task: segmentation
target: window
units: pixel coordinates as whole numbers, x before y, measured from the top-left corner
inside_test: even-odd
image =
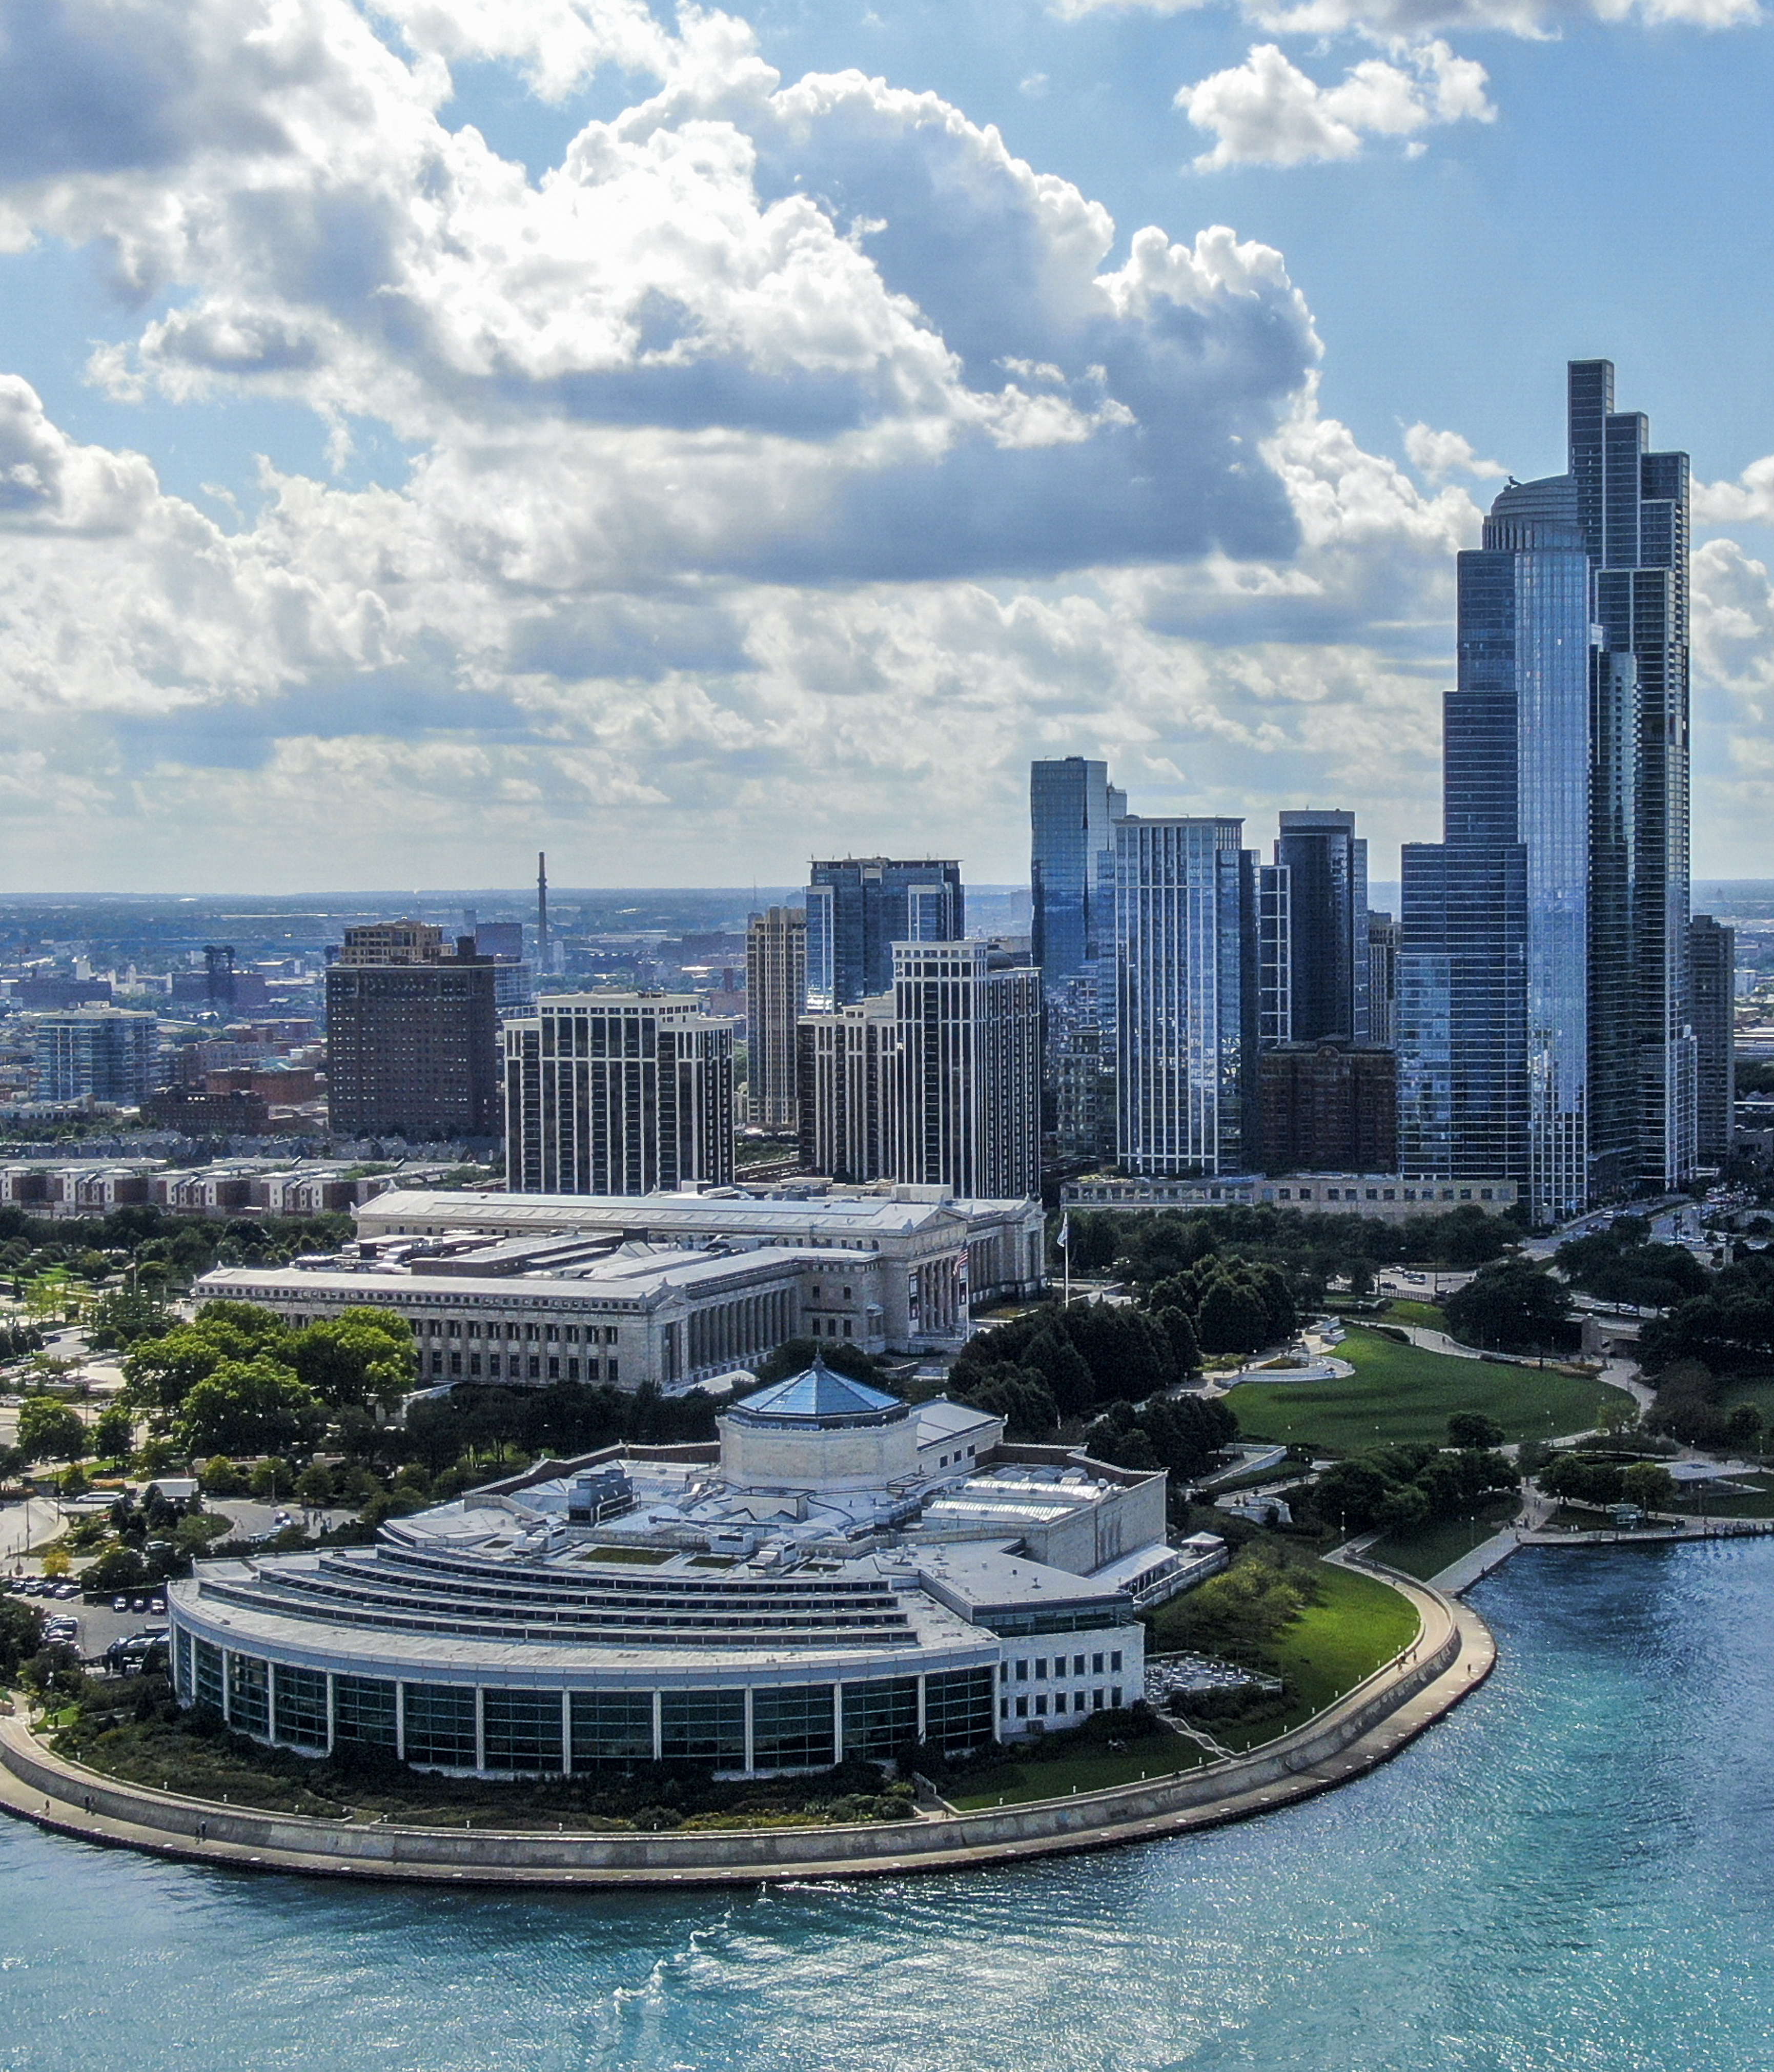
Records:
[[[578,1383],[579,1377],[579,1361],[577,1358],[570,1357],[566,1361],[567,1379],[570,1383]]]
[[[1105,1708],[1105,1692],[1101,1687],[1093,1690],[1092,1696],[1092,1709],[1099,1711]]]
[[[599,1378],[599,1361],[595,1358],[587,1359],[585,1363],[586,1377],[587,1380],[595,1382]]]
[[[1027,1719],[1029,1716],[1029,1699],[1025,1696],[1019,1696],[1015,1701],[1016,1716],[1020,1719]]]
[[[1055,1695],[1053,1708],[1056,1714],[1064,1715],[1068,1710],[1067,1693],[1061,1692]]]
[[[1027,1659],[1019,1659],[1015,1665],[1015,1679],[1019,1681],[1028,1681],[1031,1664]]]
[[[846,1684],[842,1688],[842,1753],[846,1757],[855,1755],[878,1761],[891,1758],[904,1743],[916,1739],[917,1733],[917,1686],[916,1676],[875,1679]]]
[[[470,1354],[469,1358],[469,1374],[471,1378],[478,1378],[481,1372],[481,1356],[478,1354]]]
[[[1113,1708],[1122,1709],[1123,1693],[1121,1687],[1113,1687],[1112,1697]]]
[[[1037,1716],[1045,1716],[1048,1710],[1048,1697],[1044,1694],[1039,1694],[1035,1700],[1035,1710]]]
[[[528,1378],[533,1380],[540,1379],[541,1360],[539,1355],[530,1355],[528,1359]]]
[[[548,1377],[550,1381],[558,1381],[561,1377],[561,1362],[558,1357],[550,1357],[548,1360]]]
[[[231,1725],[248,1734],[265,1735],[269,1733],[270,1722],[268,1664],[261,1659],[230,1652],[228,1656],[228,1714]]]
[[[175,1629],[174,1654],[175,1684],[178,1693],[181,1699],[188,1703],[194,1697],[194,1684],[191,1636],[181,1627]]]
[[[1123,1664],[1123,1655],[1122,1651],[1115,1651],[1111,1653],[1109,1667],[1112,1673],[1121,1673]]]
[[[653,1755],[653,1694],[649,1691],[606,1691],[572,1693],[570,1702],[573,1767],[575,1770],[599,1769],[632,1770],[637,1763],[651,1762]]]
[[[1046,1680],[1048,1674],[1048,1663],[1047,1659],[1036,1659],[1034,1667],[1034,1674],[1036,1680]]]
[[[1091,1674],[1100,1675],[1105,1671],[1105,1655],[1101,1651],[1093,1654],[1091,1659]]]
[[[335,1743],[393,1750],[397,1746],[397,1686],[391,1681],[340,1675],[334,1679]]]
[[[829,1768],[837,1760],[834,1743],[833,1685],[829,1684],[757,1689],[753,1693],[752,1765],[756,1770]]]
[[[279,1664],[273,1668],[275,1729],[274,1739],[295,1746],[323,1749],[328,1745],[327,1674]]]
[[[738,1690],[667,1691],[661,1693],[661,1753],[664,1759],[709,1762],[719,1768],[740,1769],[744,1764],[744,1693]]]
[[[1076,1676],[1081,1676],[1086,1673],[1086,1657],[1082,1654],[1078,1654],[1073,1657],[1072,1673]]]
[[[618,1381],[618,1362],[612,1357],[607,1361],[607,1379],[613,1384]]]
[[[470,1687],[408,1684],[404,1687],[405,1759],[414,1765],[471,1770],[478,1766],[475,1689]]]
[[[607,1346],[618,1344],[618,1328],[612,1326],[605,1328],[603,1334],[604,1343]]]
[[[459,1378],[463,1371],[463,1355],[459,1352],[452,1352],[450,1355],[450,1373],[453,1378]]]
[[[854,1330],[852,1320],[846,1318],[842,1322],[842,1334],[845,1338],[849,1339],[854,1337]]]
[[[500,1377],[501,1371],[501,1356],[496,1354],[490,1356],[488,1363],[489,1377],[496,1379]]]
[[[579,1342],[579,1326],[570,1325],[566,1327],[564,1334],[566,1342],[570,1344],[577,1345]]]
[[[533,1774],[560,1771],[562,1766],[562,1723],[560,1692],[489,1688],[482,1692],[484,1741],[484,1766],[489,1770]]]
[[[224,1665],[222,1650],[205,1640],[197,1639],[195,1642],[194,1688],[197,1701],[209,1705],[219,1712],[223,1708]]]
[[[925,1695],[925,1738],[947,1749],[971,1747],[992,1740],[994,1723],[993,1707],[994,1671],[990,1665],[926,1676]]]

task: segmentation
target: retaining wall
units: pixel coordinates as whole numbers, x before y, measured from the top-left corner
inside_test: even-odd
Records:
[[[0,1807],[58,1828],[171,1854],[342,1874],[490,1882],[695,1883],[916,1869],[1100,1846],[1231,1818],[1323,1789],[1381,1761],[1463,1696],[1491,1667],[1488,1635],[1473,1614],[1430,1589],[1387,1577],[1418,1605],[1425,1625],[1416,1648],[1382,1668],[1315,1720],[1246,1755],[1217,1761],[1179,1776],[1014,1807],[889,1823],[801,1828],[594,1835],[361,1824],[222,1806],[120,1782],[53,1755],[18,1717],[0,1720],[0,1763],[9,1774]],[[1407,1708],[1421,1713],[1403,1730],[1376,1734]],[[1452,1675],[1477,1637],[1483,1656]]]

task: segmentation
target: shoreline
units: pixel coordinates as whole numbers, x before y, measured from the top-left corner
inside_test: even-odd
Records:
[[[1486,1681],[1497,1659],[1495,1640],[1477,1614],[1434,1586],[1366,1561],[1359,1564],[1416,1603],[1422,1627],[1414,1645],[1310,1721],[1260,1748],[1163,1779],[989,1811],[921,1815],[915,1822],[838,1827],[599,1835],[338,1823],[306,1815],[261,1813],[122,1782],[51,1753],[19,1714],[0,1719],[0,1811],[68,1837],[185,1861],[298,1875],[501,1888],[654,1889],[931,1873],[1123,1846],[1204,1831],[1295,1804],[1365,1774],[1392,1758]]]

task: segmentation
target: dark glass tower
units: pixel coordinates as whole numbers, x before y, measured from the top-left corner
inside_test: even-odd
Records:
[[[963,889],[958,861],[938,860],[903,861],[875,857],[813,862],[807,896],[806,1003],[810,1010],[827,1012],[891,991],[893,982],[892,945],[896,942],[960,940],[965,937]]]
[[[1126,805],[1108,783],[1106,763],[1076,757],[1033,761],[1031,767],[1032,952],[1049,992],[1079,976],[1099,952],[1098,938],[1109,924],[1101,861],[1112,845],[1111,820]]]
[[[1631,1020],[1636,1055],[1637,1178],[1657,1187],[1677,1186],[1694,1164],[1695,1051],[1685,1003],[1689,886],[1689,631],[1690,464],[1686,453],[1651,451],[1647,418],[1615,409],[1613,364],[1605,360],[1582,360],[1569,366],[1569,456],[1578,519],[1594,571],[1594,614],[1610,655],[1632,658],[1636,677],[1636,737],[1632,791],[1633,869],[1631,887]]]
[[[1336,1042],[1364,1046],[1369,1041],[1367,843],[1356,836],[1353,812],[1323,810],[1285,810],[1281,812],[1274,862],[1288,872],[1290,1019],[1289,1039],[1296,1042]]]

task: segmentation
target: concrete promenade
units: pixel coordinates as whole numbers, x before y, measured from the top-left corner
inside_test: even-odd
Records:
[[[1311,1722],[1256,1749],[1162,1779],[990,1811],[926,1814],[912,1823],[685,1833],[556,1833],[362,1824],[249,1811],[124,1783],[55,1756],[19,1713],[0,1718],[0,1807],[56,1832],[189,1861],[313,1875],[477,1885],[659,1889],[916,1873],[973,1867],[1163,1839],[1278,1810],[1348,1781],[1389,1758],[1476,1688],[1495,1665],[1495,1645],[1484,1622],[1457,1601],[1400,1574],[1376,1571],[1414,1601],[1423,1623],[1414,1643]]]

